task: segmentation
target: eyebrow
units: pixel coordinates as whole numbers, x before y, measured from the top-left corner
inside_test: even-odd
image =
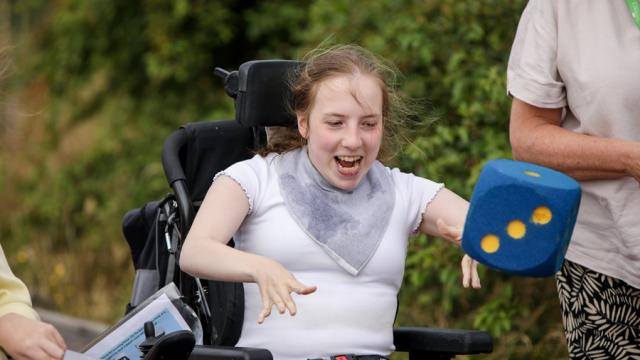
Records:
[[[323,117],[346,117],[346,115],[339,113],[330,112],[329,113],[325,113],[324,112]]]
[[[321,116],[326,117],[335,117],[342,118],[347,117],[346,115],[339,113],[329,112],[331,113],[325,113]],[[371,114],[367,114],[361,117],[362,118],[379,118],[383,116],[381,114],[373,113]]]

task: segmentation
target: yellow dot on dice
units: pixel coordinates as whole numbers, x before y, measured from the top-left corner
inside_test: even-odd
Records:
[[[526,232],[526,227],[524,223],[522,221],[518,220],[514,220],[509,223],[507,227],[507,231],[508,235],[515,239],[520,239],[525,236]]]
[[[531,220],[534,223],[540,225],[544,225],[550,222],[552,218],[552,213],[550,209],[546,207],[542,206],[541,206],[534,209]]]
[[[524,171],[525,174],[533,177],[540,177],[541,175],[539,173],[532,171]]]
[[[495,235],[491,234],[488,234],[481,239],[481,243],[480,243],[482,250],[488,253],[493,253],[497,251],[498,250],[500,246],[500,242],[499,238]]]

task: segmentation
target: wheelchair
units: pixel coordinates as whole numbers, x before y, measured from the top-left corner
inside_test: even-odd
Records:
[[[173,191],[163,199],[145,204],[142,208],[130,210],[123,219],[123,232],[130,246],[136,274],[129,309],[133,308],[156,290],[171,282],[177,283],[185,302],[195,311],[203,326],[203,345],[196,345],[188,358],[197,360],[234,359],[257,360],[273,359],[268,349],[239,348],[234,346],[240,337],[244,311],[243,284],[200,280],[180,271],[177,264],[181,245],[215,174],[234,163],[253,157],[253,151],[267,142],[266,129],[272,126],[284,126],[295,127],[295,117],[287,111],[288,77],[301,63],[287,60],[257,60],[244,63],[235,71],[227,71],[216,67],[215,74],[224,79],[225,93],[235,99],[235,120],[226,120],[193,122],[180,127],[166,139],[162,152],[162,162],[167,181]],[[451,359],[457,355],[489,353],[494,349],[492,339],[488,332],[473,330],[403,327],[394,329],[394,344],[397,352],[409,352],[409,359]]]

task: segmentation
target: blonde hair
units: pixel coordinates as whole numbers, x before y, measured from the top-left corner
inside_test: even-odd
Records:
[[[338,76],[357,74],[369,75],[378,81],[382,92],[383,141],[377,159],[384,160],[394,157],[391,150],[404,138],[399,134],[404,127],[404,119],[413,114],[408,103],[397,91],[397,85],[398,71],[386,61],[367,50],[357,45],[337,45],[327,48],[318,48],[310,52],[303,58],[304,64],[291,76],[290,83],[291,96],[290,101],[290,111],[296,114],[301,114],[307,122],[320,83],[330,78]],[[306,141],[295,128],[277,127],[268,130],[268,144],[257,152],[262,155],[272,152],[282,153],[302,147]]]

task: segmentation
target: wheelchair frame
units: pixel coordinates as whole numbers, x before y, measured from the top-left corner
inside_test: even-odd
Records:
[[[225,92],[236,100],[236,119],[218,122],[208,121],[188,124],[173,132],[165,141],[162,152],[162,162],[167,180],[173,191],[173,211],[177,212],[171,229],[166,228],[165,236],[178,237],[178,247],[169,251],[177,251],[177,255],[194,219],[198,203],[194,203],[193,187],[188,176],[189,169],[185,170],[185,161],[193,141],[204,133],[218,140],[210,145],[223,154],[217,158],[222,161],[209,169],[209,182],[214,177],[210,174],[223,169],[235,162],[249,158],[252,150],[256,149],[266,141],[264,127],[269,126],[295,125],[295,118],[281,105],[288,96],[287,74],[298,66],[299,62],[283,60],[263,60],[244,63],[235,71],[229,72],[216,67],[215,74],[224,79]],[[190,358],[196,360],[235,359],[260,360],[273,358],[268,350],[232,347],[240,334],[236,324],[214,324],[219,312],[225,312],[227,305],[213,306],[216,310],[212,316],[212,301],[218,294],[214,293],[214,288],[222,292],[242,291],[242,284],[223,283],[212,281],[203,282],[177,269],[173,278],[179,287],[186,303],[195,309],[203,325],[205,346],[195,346]],[[394,329],[394,343],[397,351],[409,352],[409,359],[450,359],[459,354],[490,353],[493,348],[492,338],[487,332],[476,330],[441,329],[405,327]],[[230,133],[246,148],[233,150],[220,143]],[[235,309],[233,316],[238,317],[241,330],[242,314]],[[225,332],[229,332],[230,327],[232,333],[229,337]],[[198,197],[204,195],[201,188]],[[237,298],[238,294],[232,294],[232,298]]]

